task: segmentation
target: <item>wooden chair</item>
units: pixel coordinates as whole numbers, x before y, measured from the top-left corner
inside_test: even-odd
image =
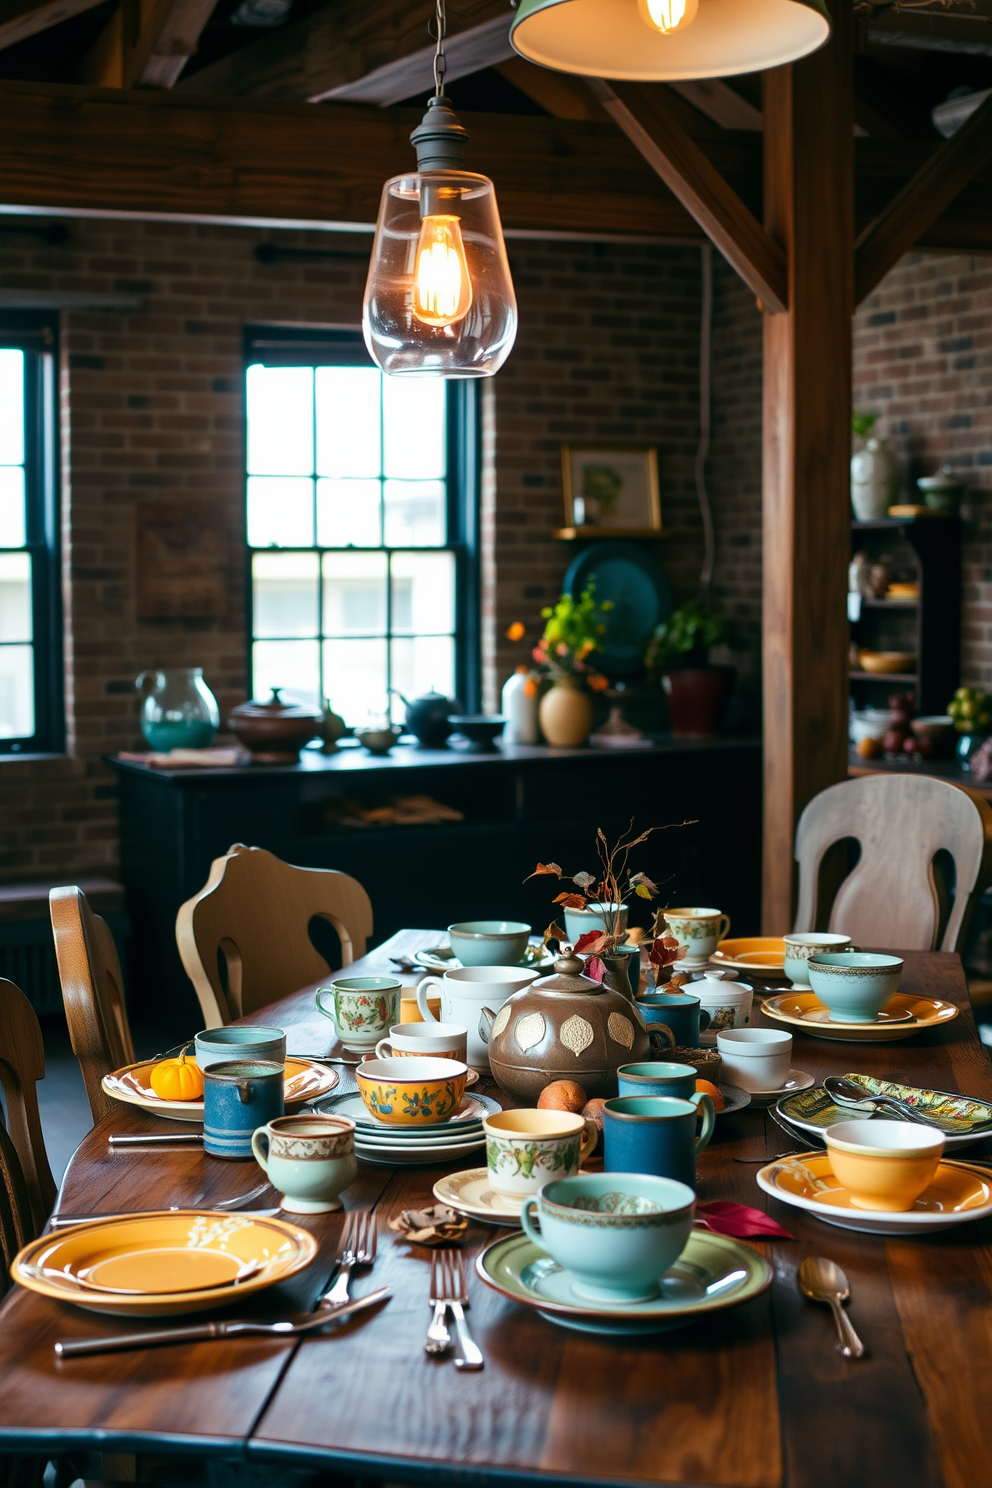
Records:
[[[44,1046],[38,1018],[26,996],[10,981],[0,979],[0,1080],[3,1086],[9,1134],[17,1154],[27,1193],[34,1234],[40,1233],[51,1211],[57,1190],[49,1164],[39,1115],[36,1082],[45,1076]]]
[[[103,1093],[101,1086],[102,1077],[136,1060],[125,1007],[121,969],[112,933],[104,920],[91,912],[85,896],[79,888],[70,886],[51,889],[50,908],[58,967],[72,1048],[80,1064],[94,1123],[115,1109],[115,1103]]]
[[[850,935],[855,944],[921,950],[957,951],[982,891],[992,882],[992,810],[984,799],[948,781],[921,775],[879,773],[833,785],[816,796],[804,809],[796,831],[795,856],[799,865],[799,896],[794,929],[799,932],[827,929]],[[833,846],[851,838],[860,845],[860,857],[832,895],[824,891],[825,859]],[[949,899],[938,855],[949,855],[954,867],[953,903]]]
[[[343,966],[364,954],[372,928],[372,905],[360,882],[338,871],[290,866],[266,850],[234,844],[225,856],[214,860],[206,886],[178,910],[176,933],[182,962],[196,990],[207,1028],[223,1025],[329,974],[329,965],[310,942],[309,921],[316,915],[332,923],[340,939]],[[220,977],[219,954],[225,957],[227,973],[226,992]]]

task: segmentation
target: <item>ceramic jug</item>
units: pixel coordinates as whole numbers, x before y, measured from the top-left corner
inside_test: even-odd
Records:
[[[158,671],[144,671],[136,678],[135,687],[146,694],[141,711],[141,730],[150,747],[157,752],[166,752],[174,748],[204,748],[211,744],[220,722],[219,709],[215,698],[204,682],[201,668],[178,668]]]
[[[855,515],[858,520],[876,520],[887,515],[889,505],[897,500],[900,481],[900,468],[897,458],[881,438],[870,437],[862,448],[853,455],[851,461],[851,497]]]

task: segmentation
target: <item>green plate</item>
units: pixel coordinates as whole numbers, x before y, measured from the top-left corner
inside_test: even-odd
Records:
[[[694,1229],[679,1260],[661,1278],[661,1296],[650,1301],[623,1305],[592,1302],[574,1294],[571,1274],[524,1234],[512,1234],[493,1241],[477,1258],[476,1269],[482,1281],[505,1296],[533,1308],[552,1321],[588,1331],[621,1335],[663,1331],[690,1323],[696,1317],[750,1300],[771,1285],[773,1269],[763,1256],[734,1239]]]
[[[889,1094],[918,1106],[922,1113],[930,1111],[948,1120],[961,1120],[962,1130],[945,1134],[945,1149],[956,1149],[992,1135],[992,1104],[952,1093],[923,1089],[853,1073],[843,1077],[863,1087],[866,1095]],[[868,1109],[860,1109],[835,1103],[821,1085],[781,1099],[775,1106],[776,1111],[793,1126],[822,1140],[826,1128],[840,1121],[871,1120],[874,1113]],[[880,1109],[877,1113],[881,1119],[909,1120],[896,1112]]]

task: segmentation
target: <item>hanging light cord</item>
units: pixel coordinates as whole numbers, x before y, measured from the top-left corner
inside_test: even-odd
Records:
[[[436,24],[437,30],[435,54],[433,66],[435,86],[435,97],[441,97],[443,93],[443,85],[446,68],[446,58],[444,52],[444,42],[446,31],[446,17],[445,0],[436,0]]]
[[[695,463],[695,481],[703,528],[704,544],[704,557],[699,583],[701,602],[708,603],[715,560],[715,535],[711,504],[706,484],[706,465],[709,453],[711,433],[711,352],[713,286],[712,247],[706,243],[701,249],[702,293],[700,331],[700,433]]]

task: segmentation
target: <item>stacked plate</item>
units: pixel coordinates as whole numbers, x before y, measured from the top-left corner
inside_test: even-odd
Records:
[[[346,1094],[316,1102],[313,1107],[321,1112],[347,1116],[356,1122],[355,1153],[364,1161],[391,1166],[406,1165],[434,1165],[460,1159],[485,1147],[485,1136],[482,1125],[484,1117],[502,1110],[497,1101],[487,1096],[466,1093],[457,1111],[449,1120],[435,1124],[411,1127],[391,1125],[371,1117],[359,1094]]]

